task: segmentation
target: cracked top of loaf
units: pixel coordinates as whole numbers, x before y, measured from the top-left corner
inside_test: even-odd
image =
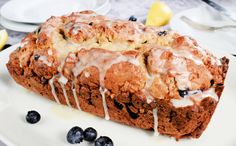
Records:
[[[110,92],[111,97],[122,92],[135,92],[149,103],[158,99],[172,100],[172,103],[177,106],[183,106],[187,103],[182,104],[181,100],[185,97],[191,97],[187,105],[195,103],[204,97],[211,97],[218,100],[218,98],[214,91],[215,86],[224,84],[224,72],[222,60],[215,57],[210,53],[199,46],[195,40],[190,37],[181,35],[175,32],[161,30],[155,27],[144,26],[143,24],[136,22],[121,20],[111,20],[103,16],[90,11],[83,11],[60,17],[51,17],[34,32],[29,34],[22,40],[21,45],[16,51],[18,56],[20,68],[29,68],[33,69],[35,74],[48,80],[59,74],[61,77],[59,80],[66,83],[71,82],[78,82],[79,78],[84,80],[88,80],[89,84],[99,85]]]

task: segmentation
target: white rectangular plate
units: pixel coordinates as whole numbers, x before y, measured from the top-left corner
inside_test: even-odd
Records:
[[[236,111],[236,100],[235,96],[236,84],[236,59],[228,55],[230,59],[230,65],[225,84],[225,89],[214,115],[206,130],[199,139],[181,139],[178,143],[175,139],[164,136],[154,136],[152,132],[139,129],[127,126],[110,121],[105,120],[86,113],[59,105],[51,101],[41,97],[27,90],[16,84],[10,76],[5,65],[8,61],[9,55],[17,46],[13,46],[0,53],[0,138],[9,145],[28,146],[70,146],[66,140],[66,134],[70,128],[77,125],[85,129],[87,127],[94,127],[98,132],[99,136],[103,135],[108,136],[113,140],[115,146],[171,146],[200,146],[204,145],[225,146],[236,146],[236,117],[234,112]],[[31,125],[25,121],[25,116],[28,110],[37,110],[41,115],[41,119],[39,123]],[[83,142],[79,146],[93,146],[92,143]]]

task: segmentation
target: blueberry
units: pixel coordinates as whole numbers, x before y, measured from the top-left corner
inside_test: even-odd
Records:
[[[214,84],[214,79],[211,79],[210,82],[211,86],[215,85]]]
[[[36,111],[32,110],[33,111],[28,111],[27,115],[26,116],[26,121],[31,124],[34,124],[38,122],[41,118],[40,114]]]
[[[83,135],[84,133],[84,140],[91,142],[95,140],[97,136],[97,132],[94,128],[90,127],[85,129]]]
[[[131,17],[130,15],[129,21],[137,21],[137,18],[136,17],[132,15]]]
[[[92,26],[93,24],[93,22],[90,22],[89,25]]]
[[[127,103],[125,104],[126,108],[126,109],[129,115],[132,119],[136,119],[140,116],[138,114],[133,112],[133,111],[129,108],[133,106],[133,104]]]
[[[158,32],[158,35],[161,36],[165,36],[167,33],[167,31],[163,30],[165,31],[162,31]]]
[[[123,105],[118,102],[118,101],[114,99],[114,105],[120,110],[124,109],[123,108]]]
[[[37,54],[35,55],[34,56],[34,60],[36,60],[37,61],[40,57],[41,56]]]
[[[83,129],[77,126],[76,126],[72,128],[71,128],[67,134],[67,141],[72,144],[76,144],[82,142],[84,137],[83,133]]]
[[[180,96],[183,97],[187,95],[188,94],[188,90],[178,90]]]
[[[100,136],[95,142],[95,146],[113,146],[113,142],[109,137],[105,136]]]

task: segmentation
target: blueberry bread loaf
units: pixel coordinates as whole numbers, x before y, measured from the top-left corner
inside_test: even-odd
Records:
[[[195,40],[189,37],[181,35],[175,32],[161,30],[155,27],[148,27],[136,22],[119,20],[112,20],[91,11],[82,11],[59,17],[51,17],[34,32],[28,34],[22,41],[20,47],[11,53],[7,67],[11,75],[16,82],[24,87],[60,104],[66,105],[98,116],[103,118],[144,129],[152,130],[156,133],[172,136],[178,139],[185,137],[191,137],[198,138],[207,126],[213,114],[219,100],[224,87],[224,81],[228,67],[229,60],[225,57],[219,59],[215,57],[210,53],[199,46]]]

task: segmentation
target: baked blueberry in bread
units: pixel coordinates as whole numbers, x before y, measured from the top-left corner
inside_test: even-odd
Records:
[[[182,35],[172,31],[165,31],[155,27],[149,27],[137,22],[120,20],[112,20],[91,11],[82,11],[59,17],[51,17],[34,32],[30,33],[22,40],[21,45],[18,49],[11,53],[7,67],[11,75],[16,82],[24,87],[60,104],[63,104],[107,119],[143,129],[154,130],[156,134],[158,133],[171,136],[177,139],[188,137],[198,138],[207,126],[213,114],[222,93],[229,60],[225,57],[219,59],[215,57],[210,53],[199,46],[193,38]]]

